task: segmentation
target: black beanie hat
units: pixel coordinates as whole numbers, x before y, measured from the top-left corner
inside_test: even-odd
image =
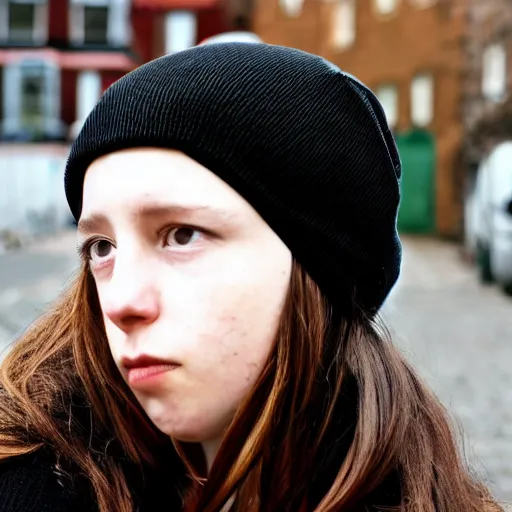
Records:
[[[216,174],[246,199],[283,241],[333,304],[355,300],[370,314],[379,309],[398,277],[401,258],[401,247],[396,228],[401,166],[395,143],[378,100],[368,88],[324,59],[298,50],[264,44],[229,43],[196,47],[159,58],[134,70],[109,87],[87,119],[72,147],[65,172],[66,195],[75,220],[80,217],[84,176],[89,165],[98,157],[117,150],[133,147],[156,147],[180,150]]]

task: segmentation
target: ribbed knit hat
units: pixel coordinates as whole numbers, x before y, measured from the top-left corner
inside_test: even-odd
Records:
[[[216,174],[252,204],[333,303],[346,302],[355,298],[367,312],[373,313],[379,309],[400,274],[401,247],[396,228],[399,199],[400,159],[381,106],[371,91],[360,82],[322,58],[297,50],[264,44],[229,43],[202,46],[161,57],[134,70],[109,87],[86,121],[71,149],[65,173],[66,196],[75,219],[80,217],[84,176],[88,167],[96,158],[114,151],[131,147],[156,147],[180,150]]]

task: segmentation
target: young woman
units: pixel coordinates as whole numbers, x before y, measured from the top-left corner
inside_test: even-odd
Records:
[[[476,512],[502,510],[482,484],[474,480],[464,465],[445,410],[379,328],[375,316],[399,275],[401,249],[395,226],[399,197],[400,161],[380,104],[367,87],[321,58],[295,50],[261,44],[230,44],[199,47],[160,58],[130,73],[108,89],[87,120],[71,151],[66,170],[66,195],[76,221],[83,264],[77,278],[55,306],[20,338],[1,366],[0,429],[0,511],[155,511],[322,512],[341,511]]]

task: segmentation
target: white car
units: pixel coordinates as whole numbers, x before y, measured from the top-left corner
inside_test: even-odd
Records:
[[[496,281],[507,293],[512,293],[512,140],[497,145],[480,164],[477,173],[475,188],[466,204],[466,242],[474,252],[481,279],[485,282]]]
[[[200,42],[199,46],[210,44],[223,43],[239,42],[246,43],[262,43],[263,41],[258,35],[252,32],[246,31],[231,31],[229,32],[221,33],[210,37]]]

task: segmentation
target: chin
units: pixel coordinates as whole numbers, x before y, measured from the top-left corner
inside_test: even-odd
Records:
[[[158,430],[175,440],[188,443],[200,443],[217,436],[220,430],[209,424],[205,424],[204,418],[190,417],[177,414],[170,414],[168,411],[164,413],[156,415],[148,412],[148,416]]]
[[[222,437],[229,423],[224,416],[217,414],[212,414],[213,412],[202,406],[193,407],[184,407],[175,402],[171,403],[167,401],[154,398],[140,400],[141,404],[147,415],[156,428],[166,435],[178,441],[190,443],[201,443],[211,439]]]

